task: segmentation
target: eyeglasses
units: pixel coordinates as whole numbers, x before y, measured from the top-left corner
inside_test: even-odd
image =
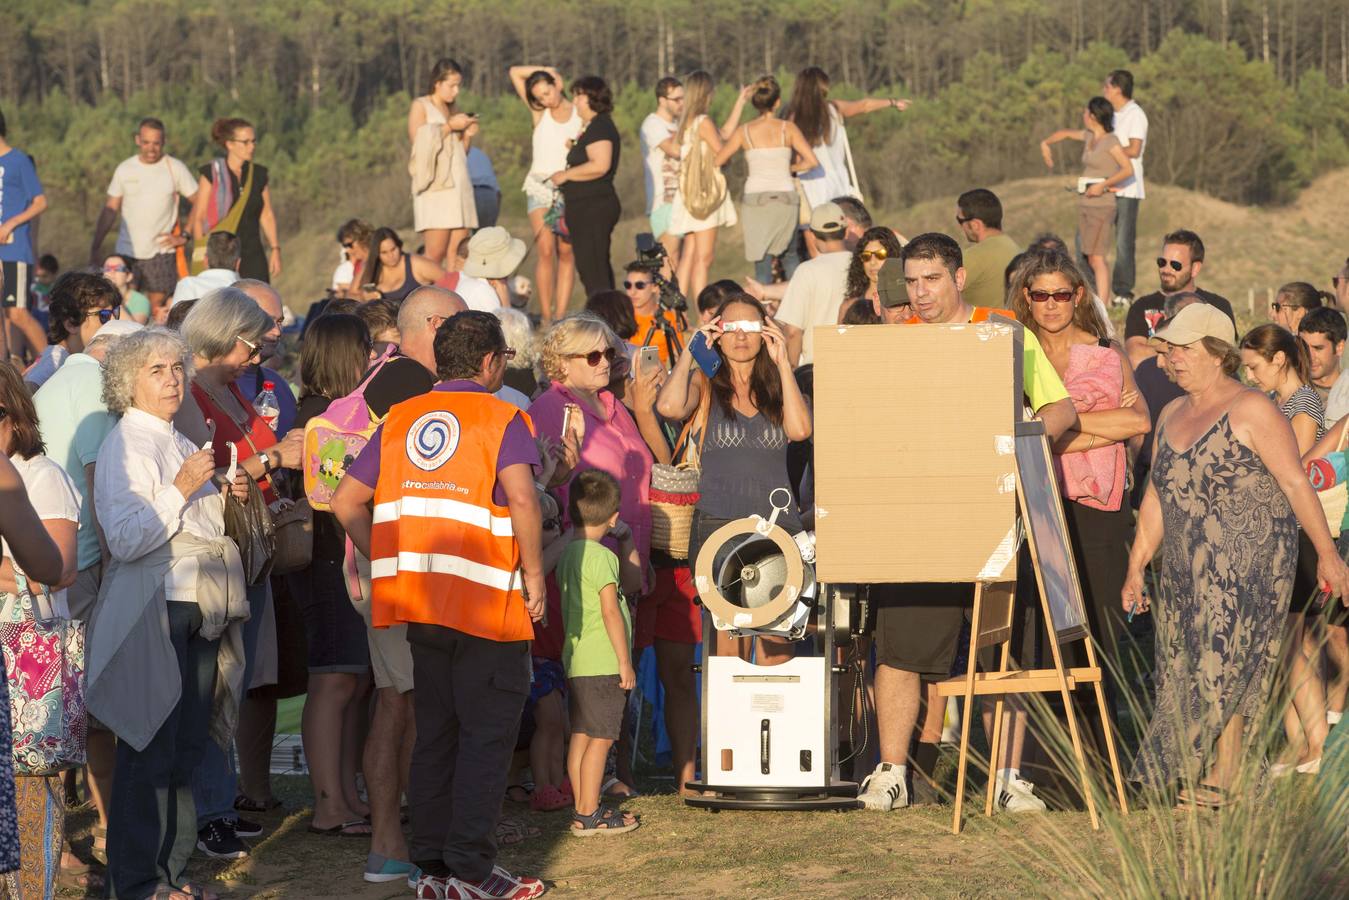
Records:
[[[584,354],[570,354],[567,358],[576,359],[585,359],[587,363],[590,367],[597,367],[600,363],[602,358],[612,364],[617,356],[617,352],[612,346],[603,350],[594,350]]]
[[[236,336],[238,341],[244,344],[250,351],[248,358],[249,362],[257,361],[261,359],[261,346],[251,342],[241,336]]]
[[[1033,302],[1042,303],[1052,300],[1056,303],[1061,304],[1068,303],[1072,301],[1075,291],[1068,289],[1061,289],[1054,291],[1032,290],[1028,291],[1028,296]]]
[[[624,288],[628,290],[642,290],[649,286],[652,282],[641,280],[633,281],[625,280],[623,282]]]
[[[110,307],[87,311],[86,318],[97,315],[100,324],[107,324],[110,320],[120,317],[121,304]]]
[[[104,273],[125,273],[131,271],[126,265],[106,265],[101,268]]]
[[[1304,308],[1299,304],[1282,303],[1277,301],[1270,304],[1270,308],[1277,313],[1283,310],[1294,310]]]
[[[1156,264],[1158,268],[1165,268],[1168,266],[1173,270],[1177,272],[1181,271],[1184,267],[1183,263],[1177,260],[1169,260],[1159,256],[1156,260]]]
[[[503,356],[507,361],[512,360],[515,358],[517,351],[513,348],[506,348],[495,352],[499,355]],[[593,366],[598,363],[592,363]]]
[[[884,249],[874,251],[862,251],[858,253],[858,258],[863,262],[869,262],[873,260],[883,261],[888,258],[888,251]]]

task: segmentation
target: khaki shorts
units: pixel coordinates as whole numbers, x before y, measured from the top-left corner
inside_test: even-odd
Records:
[[[406,638],[406,624],[376,629],[370,625],[370,606],[371,588],[369,560],[348,544],[348,553],[344,565],[348,579],[348,587],[353,605],[366,622],[370,661],[376,689],[395,688],[400,694],[414,690],[413,667],[411,650]]]

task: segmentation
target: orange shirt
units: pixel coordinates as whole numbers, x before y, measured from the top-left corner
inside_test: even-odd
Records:
[[[641,346],[657,317],[656,314],[642,314],[634,311],[634,315],[637,325],[637,330],[631,340],[634,345]],[[669,349],[662,330],[658,327],[649,343],[657,348],[661,361],[668,368],[673,363],[669,357]],[[676,313],[672,310],[664,310],[662,317],[678,331],[678,323]],[[661,313],[658,306],[656,312]],[[682,333],[679,339],[683,340]]]

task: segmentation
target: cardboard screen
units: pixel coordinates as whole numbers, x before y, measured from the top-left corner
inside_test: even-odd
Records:
[[[1014,322],[998,321],[967,325],[881,325],[815,328],[814,337],[814,418],[817,560],[817,580],[827,583],[969,582],[994,579],[1014,570],[1016,512],[1014,430],[1021,402],[1021,329]]]
[[[1049,448],[1042,432],[1017,435],[1016,453],[1028,535],[1033,557],[1054,631],[1060,643],[1088,636],[1084,600],[1069,540],[1056,480],[1051,470]]]

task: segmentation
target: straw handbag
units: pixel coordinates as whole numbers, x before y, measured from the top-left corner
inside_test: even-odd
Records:
[[[710,401],[710,388],[705,386],[699,409],[683,428],[672,455],[673,464],[653,464],[649,497],[652,517],[651,546],[668,554],[675,559],[687,559],[694,510],[699,498],[698,487],[701,473],[700,461]],[[696,441],[691,438],[696,430]]]

